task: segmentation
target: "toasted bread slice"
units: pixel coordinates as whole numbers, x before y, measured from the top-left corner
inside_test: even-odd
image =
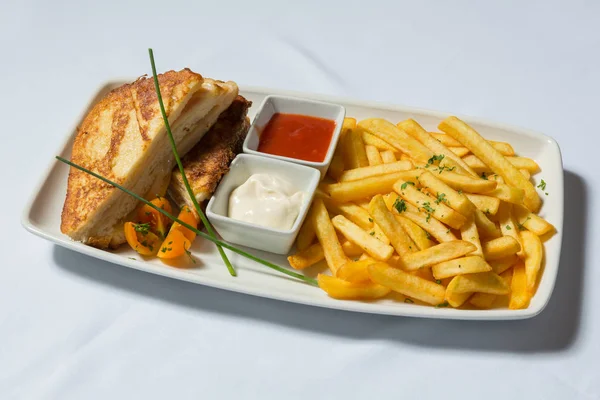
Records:
[[[220,180],[229,170],[230,163],[242,150],[242,145],[248,131],[250,123],[247,117],[247,110],[252,104],[239,94],[229,108],[220,115],[217,122],[203,138],[182,160],[185,173],[197,201],[201,204],[213,194]],[[173,172],[168,192],[172,199],[180,206],[186,205],[194,210],[193,204],[187,192],[180,172],[176,167]]]
[[[112,91],[91,109],[79,129],[74,142],[71,158],[74,162],[122,185],[137,194],[145,196],[155,183],[166,187],[165,182],[170,176],[175,161],[160,111],[152,78],[141,78],[132,83],[124,85]],[[134,198],[107,184],[81,171],[71,168],[68,180],[67,195],[62,214],[61,231],[75,240],[102,248],[123,243],[122,222],[135,209],[137,202]],[[188,69],[180,71],[170,71],[158,77],[164,104],[178,151],[182,156],[197,143],[234,99],[238,91],[236,83],[207,80]]]

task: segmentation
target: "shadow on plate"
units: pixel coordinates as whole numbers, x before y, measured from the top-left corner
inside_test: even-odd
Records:
[[[382,340],[423,347],[462,350],[511,352],[553,352],[568,349],[575,341],[579,331],[585,257],[586,219],[588,205],[587,192],[584,181],[573,173],[565,171],[565,202],[564,231],[560,267],[554,292],[546,309],[538,316],[532,319],[517,321],[462,321],[434,320],[371,315],[319,308],[276,301],[220,290],[180,281],[166,279],[108,263],[56,246],[53,254],[57,265],[69,272],[90,280],[122,290],[205,312],[233,315],[241,319],[270,324],[276,324],[323,334],[360,340],[364,338]]]

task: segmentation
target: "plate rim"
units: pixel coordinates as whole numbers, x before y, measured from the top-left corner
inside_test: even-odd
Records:
[[[38,180],[27,200],[21,214],[21,225],[29,232],[64,248],[111,263],[162,276],[220,289],[266,298],[330,309],[380,315],[459,320],[515,320],[535,317],[545,309],[552,295],[556,283],[562,250],[564,214],[564,170],[560,147],[554,138],[530,129],[493,121],[484,118],[382,102],[366,101],[344,96],[336,96],[314,93],[247,85],[239,85],[240,93],[251,92],[262,95],[275,94],[303,97],[330,102],[337,102],[359,107],[377,108],[381,110],[423,114],[437,118],[443,118],[449,115],[455,115],[470,122],[522,134],[548,143],[556,153],[559,162],[560,172],[558,182],[552,183],[560,188],[555,195],[560,195],[558,219],[555,224],[557,238],[559,245],[557,266],[548,278],[547,295],[536,305],[523,310],[500,309],[496,310],[460,310],[449,308],[439,309],[432,307],[398,308],[398,312],[392,312],[385,309],[369,309],[370,302],[336,300],[330,304],[289,292],[284,296],[277,293],[268,293],[263,289],[190,273],[183,269],[168,268],[143,261],[129,259],[121,255],[98,249],[71,240],[67,237],[58,237],[39,228],[31,219],[31,212],[41,190],[56,167],[60,165],[58,160],[52,158],[45,172]],[[75,134],[79,123],[84,117],[100,93],[110,87],[132,81],[125,78],[117,78],[105,81],[98,85],[66,136],[61,142],[55,154],[64,153]]]

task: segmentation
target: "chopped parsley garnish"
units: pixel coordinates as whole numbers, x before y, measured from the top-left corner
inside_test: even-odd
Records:
[[[423,208],[427,213],[426,222],[430,222],[429,221],[431,217],[431,214],[435,212],[435,211],[436,210],[431,207],[429,202],[424,202],[423,204]]]
[[[373,222],[373,219],[369,217],[368,220],[369,222]]]
[[[441,204],[439,203],[444,202],[448,203],[448,200],[446,198],[446,194],[444,193],[437,193],[437,199],[435,201],[436,204]]]
[[[166,253],[167,249],[167,247],[163,247],[161,250],[162,253]]]
[[[142,235],[146,235],[149,233],[150,229],[150,223],[144,223],[142,224],[135,224],[133,225],[136,232],[138,232],[142,234]]]
[[[404,302],[409,304],[413,304],[414,302],[412,299],[408,298],[407,297],[404,301]]]
[[[127,257],[132,260],[138,260],[136,258],[132,257]]]
[[[450,172],[456,169],[456,167],[455,166],[451,167],[445,166],[439,166],[437,170],[438,172],[439,170],[438,174],[440,174],[445,170],[449,171]]]
[[[444,308],[449,306],[449,303],[447,301],[443,301],[445,302],[439,304],[434,307],[436,308]]]
[[[397,213],[401,213],[407,209],[406,204],[404,200],[398,197],[395,201],[393,205],[393,207],[399,212]]]
[[[458,191],[458,194],[462,194],[463,192],[460,188]]]
[[[510,225],[507,225],[505,226],[506,230],[511,230],[512,229]]]
[[[413,185],[414,187],[415,183],[414,182],[408,181],[406,182],[401,185],[401,189],[403,190],[407,188],[408,185]]]
[[[430,241],[431,237],[431,236],[429,232],[425,231],[425,232],[427,239],[429,239]]]
[[[441,284],[441,280],[440,279],[436,279],[435,282],[435,283],[440,284]]]
[[[191,252],[187,249],[184,249],[186,254],[195,265],[196,261],[192,256]]]
[[[546,189],[546,183],[543,178],[542,180],[541,178],[541,182],[536,186],[539,188],[543,191],[547,190]],[[547,196],[547,193],[546,194]]]
[[[373,232],[370,232],[371,237],[372,236],[376,235],[375,234],[374,230]]]
[[[433,164],[434,164],[435,161],[441,162],[444,158],[445,157],[442,153],[441,155],[433,155],[427,162],[426,167],[428,167]]]
[[[526,230],[525,226],[523,224],[519,223],[517,223],[517,226],[520,231],[522,231]],[[528,220],[532,218],[531,217],[527,217],[525,221],[524,222],[524,223],[528,221]]]
[[[481,177],[482,179],[487,180],[488,180],[488,178],[485,173],[486,172],[482,172]]]

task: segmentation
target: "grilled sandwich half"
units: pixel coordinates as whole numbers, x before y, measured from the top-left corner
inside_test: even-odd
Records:
[[[247,112],[252,103],[238,95],[229,108],[220,115],[218,121],[202,139],[182,160],[185,173],[197,201],[201,204],[210,198],[222,177],[229,171],[229,167],[232,161],[242,150],[242,146],[250,125]],[[171,198],[180,206],[187,205],[193,210],[194,206],[185,188],[181,174],[176,167],[173,172],[168,191]]]
[[[120,184],[139,195],[154,198],[154,193],[168,186],[174,164],[174,158],[161,114],[152,78],[142,77],[134,82],[115,89],[94,106],[81,124],[74,142],[71,157],[72,161]],[[122,227],[127,217],[138,206],[135,199],[115,188],[81,171],[71,168],[68,180],[67,194],[62,213],[61,231],[73,239],[99,248],[114,247],[125,242]],[[184,155],[197,143],[217,120],[220,114],[231,105],[238,92],[237,85],[233,82],[213,81],[189,70],[185,69],[180,71],[170,71],[158,76],[159,83],[166,111],[179,154]]]

